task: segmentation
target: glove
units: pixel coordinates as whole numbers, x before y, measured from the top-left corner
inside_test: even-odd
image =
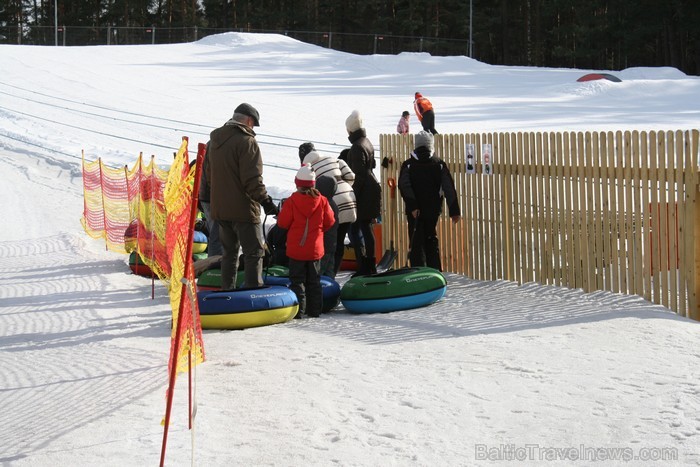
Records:
[[[279,211],[277,207],[273,201],[271,197],[268,196],[264,201],[260,203],[263,208],[266,215],[271,215],[275,216],[279,214]]]

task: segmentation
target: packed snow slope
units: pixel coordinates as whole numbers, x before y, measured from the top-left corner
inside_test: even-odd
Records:
[[[670,68],[638,68],[619,71],[490,66],[465,57],[437,57],[413,53],[390,56],[357,56],[304,44],[280,35],[222,34],[188,44],[158,46],[46,47],[0,45],[0,211],[5,222],[0,235],[0,460],[2,466],[140,466],[157,464],[161,452],[170,332],[170,311],[165,290],[157,283],[153,301],[149,280],[131,275],[124,256],[104,251],[104,244],[87,238],[78,222],[82,213],[81,154],[117,166],[134,163],[140,152],[167,165],[182,136],[190,136],[191,148],[227,120],[238,103],[249,102],[261,112],[258,136],[265,162],[265,182],[276,197],[291,192],[299,143],[312,140],[322,151],[335,154],[348,145],[343,121],[353,109],[361,110],[370,139],[393,132],[402,110],[410,110],[416,90],[433,100],[439,132],[691,129],[700,123],[700,80]],[[448,273],[448,296],[430,307],[388,314],[355,316],[340,308],[326,316],[244,331],[205,331],[206,362],[196,369],[195,430],[187,430],[187,377],[178,378],[166,465],[228,465],[341,466],[602,465],[700,465],[700,340],[699,325],[638,297],[501,281],[481,282]],[[591,71],[614,73],[622,82],[575,80]],[[420,128],[412,116],[412,133]]]

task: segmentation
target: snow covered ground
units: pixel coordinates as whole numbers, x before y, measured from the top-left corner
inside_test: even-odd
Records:
[[[420,91],[435,104],[437,129],[443,133],[504,130],[691,129],[700,123],[700,80],[670,68],[636,68],[613,73],[624,81],[575,82],[586,70],[490,66],[465,57],[436,57],[413,53],[396,56],[356,56],[300,43],[279,35],[224,34],[186,45],[59,48],[0,45],[0,207],[4,224],[0,231],[0,459],[2,466],[136,466],[157,464],[161,450],[170,332],[170,311],[165,290],[159,283],[152,301],[150,281],[130,274],[125,256],[107,252],[82,232],[81,149],[90,161],[100,156],[110,165],[132,164],[141,151],[166,164],[183,136],[190,136],[190,147],[207,140],[207,133],[227,120],[239,102],[250,102],[261,112],[259,139],[266,164],[265,180],[274,196],[291,192],[298,144],[309,139],[330,154],[348,146],[343,121],[355,107],[363,113],[370,139],[393,132],[402,110],[411,110],[413,92]],[[230,465],[341,466],[594,465],[700,465],[700,325],[637,297],[506,282],[481,282],[448,273],[448,296],[431,307],[389,314],[357,316],[338,310],[321,318],[241,331],[204,331],[207,361],[196,369],[197,415],[193,432],[187,429],[187,377],[178,377],[166,459],[167,465]],[[412,116],[412,132],[420,126]]]

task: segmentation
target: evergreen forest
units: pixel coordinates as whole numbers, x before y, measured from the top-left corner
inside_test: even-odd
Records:
[[[14,43],[52,45],[59,42],[58,31],[65,35],[63,45],[186,41],[225,31],[278,32],[309,42],[355,53],[398,53],[404,51],[424,51],[436,55],[469,55],[483,62],[496,65],[517,65],[618,70],[637,66],[671,66],[693,75],[700,75],[700,0],[306,0],[1,0],[0,5],[0,43]],[[159,32],[157,39],[153,27]]]

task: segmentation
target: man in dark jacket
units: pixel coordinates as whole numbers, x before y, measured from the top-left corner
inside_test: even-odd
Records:
[[[279,211],[267,192],[262,177],[263,167],[261,153],[255,138],[254,126],[259,126],[259,115],[257,110],[247,103],[243,103],[236,108],[231,119],[222,126],[211,132],[207,157],[209,163],[205,166],[206,178],[210,185],[211,217],[219,223],[219,232],[223,250],[221,269],[222,289],[229,290],[234,287],[238,266],[238,251],[242,248],[245,274],[244,287],[255,287],[262,286],[262,264],[264,253],[264,240],[260,217],[260,204],[268,215],[276,215]]]
[[[357,219],[350,228],[350,237],[355,249],[358,266],[357,275],[376,274],[375,239],[372,225],[380,215],[381,203],[381,187],[373,172],[375,165],[373,145],[366,136],[366,131],[363,125],[362,118],[358,111],[354,110],[346,120],[346,128],[352,145],[347,156],[347,164],[356,176],[352,187],[355,194],[357,206]]]
[[[447,201],[449,213],[453,223],[457,223],[461,218],[457,195],[453,179],[446,164],[441,160],[433,155],[433,135],[425,130],[415,135],[415,148],[410,157],[401,166],[398,184],[405,206],[405,211],[408,222],[408,232],[411,239],[409,257],[411,266],[427,266],[441,271],[441,264],[436,226],[442,210],[443,194]]]

